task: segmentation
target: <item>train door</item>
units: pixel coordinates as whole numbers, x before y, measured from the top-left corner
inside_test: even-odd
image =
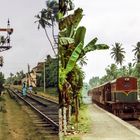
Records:
[[[109,84],[108,83],[105,87],[105,101],[111,101],[111,85]]]

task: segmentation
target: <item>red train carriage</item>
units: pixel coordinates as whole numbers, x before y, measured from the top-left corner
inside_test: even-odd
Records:
[[[134,77],[120,77],[120,78],[104,84],[89,91],[89,93],[92,97],[92,101],[96,103],[102,107],[113,113],[118,116],[122,118],[138,118],[138,116],[140,112],[140,102],[138,101],[137,90],[137,79]]]

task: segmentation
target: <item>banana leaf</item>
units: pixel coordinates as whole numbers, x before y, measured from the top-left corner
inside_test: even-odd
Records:
[[[67,74],[73,69],[81,53],[83,47],[83,43],[81,42],[80,42],[75,49],[70,57],[68,62],[66,66],[66,70],[65,68],[66,74]]]
[[[83,48],[82,53],[80,57],[81,58],[82,57],[87,53],[91,51],[98,50],[108,49],[110,47],[108,45],[102,44],[96,44],[96,43],[98,39],[96,38],[95,38],[91,41]]]
[[[59,69],[59,88],[61,91],[64,83],[65,83],[67,75],[65,70],[60,66]]]
[[[59,44],[62,45],[66,45],[73,44],[74,43],[74,39],[69,37],[59,37]]]
[[[87,29],[83,26],[82,26],[78,28],[75,35],[74,40],[75,38],[75,46],[76,46],[81,42],[82,42],[84,46],[84,42],[86,30]]]
[[[80,8],[79,8],[75,10],[74,14],[68,15],[70,16],[65,17],[59,21],[59,28],[60,30],[64,30],[64,29],[69,27],[70,26],[74,25],[75,29],[77,27],[83,16],[82,14],[83,10]]]
[[[67,37],[74,38],[75,30],[74,31],[74,26],[73,25],[68,27],[67,28],[67,29],[60,31],[59,34],[60,37]]]

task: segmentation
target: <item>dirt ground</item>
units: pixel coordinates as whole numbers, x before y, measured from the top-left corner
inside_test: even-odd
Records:
[[[4,106],[4,111],[0,111],[0,140],[48,140],[44,137],[46,136],[41,135],[38,130],[32,122],[28,114],[24,112],[23,106],[20,105],[10,98],[8,94],[6,94],[2,96],[5,100],[6,101],[1,101],[1,105]]]
[[[64,139],[67,140],[140,140],[140,134],[138,129],[136,134],[135,132],[134,134],[136,128],[128,129],[128,127],[127,127],[121,123],[118,122],[118,121],[111,117],[106,113],[97,107],[96,105],[90,104],[87,109],[89,115],[88,116],[89,118],[87,119],[91,119],[91,122],[90,127],[91,127],[90,131],[84,134],[79,134],[68,136]],[[133,129],[134,132],[130,131]]]
[[[92,131],[88,134],[86,134],[79,139],[82,140],[140,140],[140,135],[138,135],[130,130],[130,129],[121,123],[118,122],[118,121],[111,117],[107,114],[95,106],[94,105],[90,105],[89,108],[90,114],[89,114],[92,120]]]

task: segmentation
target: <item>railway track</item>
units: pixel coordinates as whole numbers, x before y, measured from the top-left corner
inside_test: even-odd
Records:
[[[58,105],[57,103],[38,96],[34,96],[32,93],[30,96],[30,94],[25,97],[22,97],[22,96],[21,92],[17,90],[7,89],[7,90],[10,95],[11,96],[17,100],[21,100],[23,101],[28,105],[36,112],[37,112],[38,116],[42,119],[40,120],[35,121],[35,122],[38,126],[42,126],[42,127],[46,128],[46,133],[49,133],[53,135],[58,135],[59,129],[59,124],[58,109]],[[31,115],[32,117],[36,117],[37,116]]]

